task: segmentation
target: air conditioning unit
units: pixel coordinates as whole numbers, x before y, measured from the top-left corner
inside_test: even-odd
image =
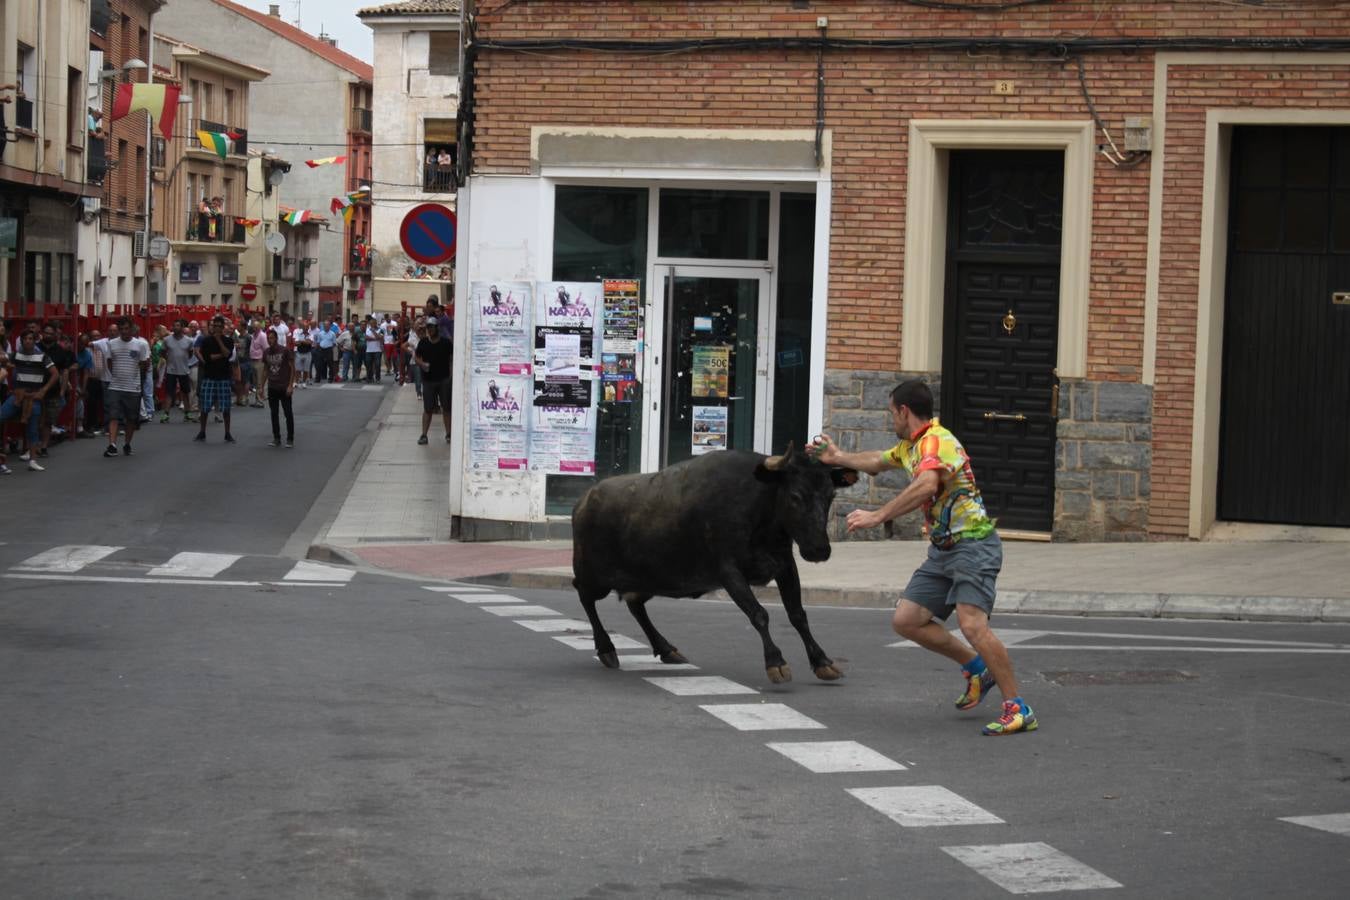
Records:
[[[146,233],[143,231],[138,231],[133,234],[133,258],[147,258],[147,244]]]

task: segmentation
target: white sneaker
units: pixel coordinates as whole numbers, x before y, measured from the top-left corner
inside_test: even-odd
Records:
[[[45,467],[38,464],[36,460],[28,459],[28,469],[31,471],[40,472],[45,471]]]
[[[7,475],[12,474],[11,469],[6,464],[0,463],[0,475]]]
[[[19,459],[23,461],[31,461],[31,451],[25,450],[20,454]]]

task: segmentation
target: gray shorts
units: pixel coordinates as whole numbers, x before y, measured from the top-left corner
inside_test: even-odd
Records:
[[[931,611],[936,619],[945,621],[958,604],[973,605],[992,615],[996,594],[996,580],[1001,568],[1003,557],[1001,541],[996,531],[981,540],[960,540],[951,549],[943,550],[930,544],[926,560],[913,575],[902,596]]]
[[[126,425],[135,425],[139,422],[142,396],[140,393],[115,390],[105,392],[105,406],[108,419],[118,421]]]

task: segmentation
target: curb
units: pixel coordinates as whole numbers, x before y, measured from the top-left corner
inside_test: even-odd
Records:
[[[1009,591],[999,591],[995,611],[1008,613],[1092,617],[1186,619],[1258,622],[1293,622],[1350,624],[1350,598],[1263,597],[1190,594],[1041,591]],[[832,588],[802,586],[804,605],[891,609],[898,591],[869,588]],[[461,580],[485,585],[531,589],[572,590],[571,575],[548,570],[527,570],[466,578]],[[782,602],[776,585],[755,588],[756,597],[765,602]],[[705,595],[715,599],[728,599],[721,590]]]
[[[355,555],[335,546],[326,544],[311,544],[308,548],[305,558],[311,560],[348,565],[360,568],[368,567],[367,563]]]

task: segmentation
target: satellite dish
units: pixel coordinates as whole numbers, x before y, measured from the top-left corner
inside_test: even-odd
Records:
[[[279,255],[284,252],[286,244],[284,236],[277,232],[270,232],[266,238],[264,243],[267,250],[274,255]]]
[[[286,174],[280,169],[274,168],[269,172],[268,179],[268,183],[273,187],[277,187],[281,185]]]

